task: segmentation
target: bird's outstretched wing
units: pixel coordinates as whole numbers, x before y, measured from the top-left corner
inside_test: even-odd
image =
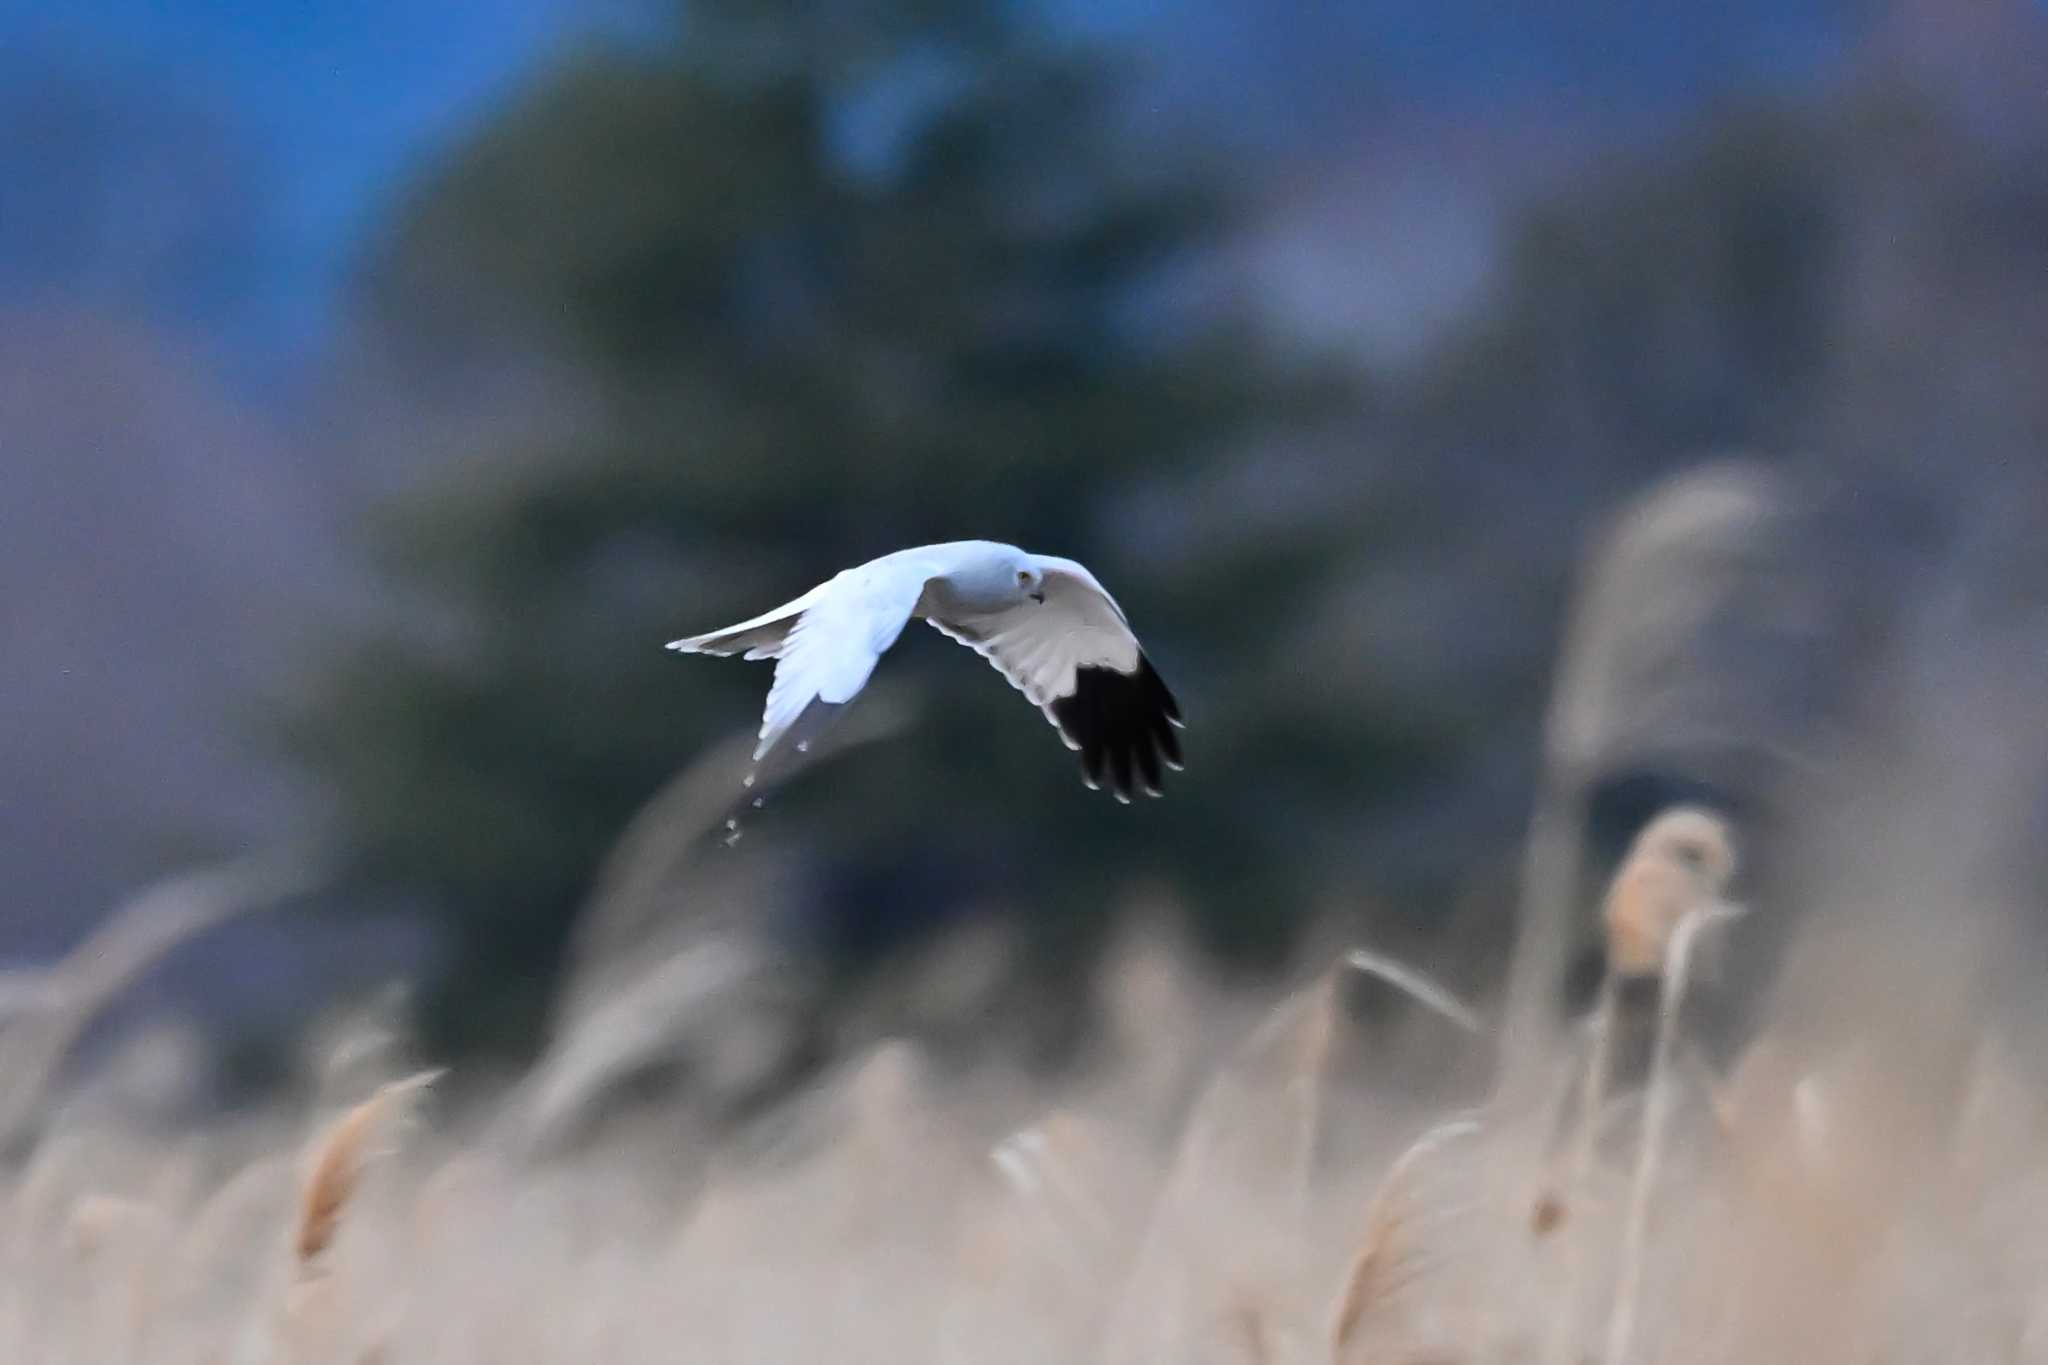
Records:
[[[1048,717],[1070,748],[1080,752],[1085,781],[1092,789],[1107,784],[1121,802],[1140,789],[1155,797],[1161,793],[1164,769],[1180,770],[1183,758],[1176,729],[1182,724],[1178,703],[1144,654],[1120,607],[1086,568],[1071,560],[1039,555],[1045,599],[991,614],[930,616],[930,625],[982,655]]]
[[[754,755],[757,764],[787,737],[802,748],[867,682],[881,654],[896,641],[915,608],[928,576],[912,565],[882,559],[842,573],[783,608],[722,631],[672,642],[668,648],[687,653],[731,653],[744,648],[749,659],[774,658],[777,662]]]

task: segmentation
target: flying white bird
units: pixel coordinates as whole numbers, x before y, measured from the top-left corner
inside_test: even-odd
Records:
[[[739,624],[669,643],[673,651],[777,660],[754,758],[757,763],[787,741],[800,752],[864,686],[881,656],[915,617],[980,653],[1046,715],[1070,748],[1080,752],[1085,783],[1092,789],[1105,785],[1125,803],[1137,789],[1159,796],[1163,769],[1182,767],[1178,703],[1142,651],[1121,608],[1086,568],[1070,559],[1037,555],[994,541],[960,541],[901,550],[844,571],[790,602]]]

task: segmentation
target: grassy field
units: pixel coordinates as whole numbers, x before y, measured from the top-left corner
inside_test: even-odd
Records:
[[[517,1084],[496,1099],[443,1100],[451,1081],[401,1073],[387,1037],[341,1037],[315,1103],[187,1131],[129,1125],[79,1097],[54,1096],[0,1186],[0,1359],[19,1362],[468,1361],[1309,1362],[1941,1362],[2048,1360],[2048,1193],[2034,1073],[1975,988],[1987,943],[1898,915],[1816,920],[1738,1062],[1719,1071],[1698,1064],[1670,1009],[1646,1081],[1587,1082],[1603,1053],[1591,1024],[1556,1040],[1544,1075],[1493,1076],[1489,1021],[1398,964],[1360,952],[1339,957],[1275,1002],[1228,993],[1164,941],[1134,940],[1100,978],[1113,1028],[1092,1063],[1055,1081],[979,1069],[950,1078],[913,1042],[885,1041],[763,1118],[717,1135],[681,1106],[643,1106],[545,1158],[516,1141]],[[1678,1003],[1683,938],[1741,931],[1705,918],[1664,941],[1664,1005]]]
[[[319,1032],[300,1075],[264,1110],[171,1118],[112,1093],[122,1067],[74,1080],[63,1063],[98,1014],[167,949],[304,883],[289,862],[256,861],[174,879],[138,897],[55,970],[0,981],[0,1362],[202,1365],[284,1362],[862,1362],[1425,1365],[1891,1365],[2048,1360],[2048,1153],[2031,748],[2033,658],[1961,651],[1945,666],[1876,672],[1878,715],[1785,787],[1770,878],[1740,880],[1743,831],[1704,811],[1664,811],[1610,869],[1579,867],[1585,843],[1565,784],[1538,795],[1522,875],[1519,943],[1489,999],[1468,1000],[1371,946],[1323,942],[1279,991],[1227,986],[1171,936],[1172,905],[1149,905],[1094,978],[1101,1036],[1080,1064],[1048,1074],[957,1043],[1003,1032],[1001,993],[978,994],[1001,944],[945,944],[881,983],[886,1003],[830,1039],[838,1064],[743,1120],[705,1108],[704,1088],[776,1051],[774,1015],[744,1008],[752,991],[785,1000],[793,968],[749,938],[746,895],[722,918],[693,858],[732,799],[716,755],[672,783],[624,833],[593,888],[549,1051],[525,1076],[423,1073],[404,1024],[378,1007]],[[1723,470],[1647,501],[1609,545],[1567,643],[1545,743],[1550,772],[1586,775],[1637,741],[1729,728],[1696,685],[1694,626],[1733,593],[1765,495]],[[1454,916],[1423,962],[1446,981],[1485,981],[1506,909],[1489,922]],[[1559,981],[1582,930],[1614,969],[1584,1018],[1561,1018]],[[682,1034],[695,1040],[690,1085],[662,1096],[634,1078]],[[126,1071],[158,1082],[179,1067],[169,1044]]]

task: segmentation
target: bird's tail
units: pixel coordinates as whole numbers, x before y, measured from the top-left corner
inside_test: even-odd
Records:
[[[800,599],[762,615],[722,629],[669,642],[667,648],[678,652],[724,656],[739,654],[750,660],[777,659],[801,616],[805,603]]]

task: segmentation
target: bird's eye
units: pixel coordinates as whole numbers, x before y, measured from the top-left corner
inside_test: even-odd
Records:
[[[1020,570],[1017,574],[1017,580],[1020,585],[1028,585],[1030,581],[1030,575],[1028,571]]]
[[[1699,866],[1705,862],[1705,850],[1701,845],[1694,843],[1682,843],[1677,846],[1675,852],[1680,860],[1690,866]]]

